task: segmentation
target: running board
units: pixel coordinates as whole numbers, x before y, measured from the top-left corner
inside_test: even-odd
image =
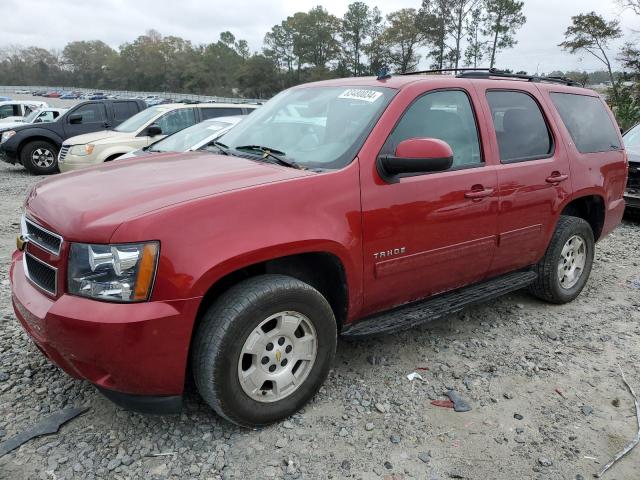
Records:
[[[497,277],[487,281],[442,294],[420,301],[412,303],[378,314],[366,318],[343,330],[342,335],[346,337],[362,337],[405,330],[462,310],[468,306],[496,298],[510,292],[526,287],[536,279],[537,275],[534,271],[519,271]]]

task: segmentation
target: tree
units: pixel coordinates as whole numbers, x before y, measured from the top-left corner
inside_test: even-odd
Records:
[[[619,5],[624,9],[631,9],[635,14],[640,15],[640,0],[616,0],[616,3]]]
[[[567,29],[565,33],[565,41],[558,45],[572,54],[584,50],[596,58],[606,66],[612,87],[614,99],[616,99],[618,95],[616,84],[609,59],[606,52],[609,46],[609,42],[622,36],[618,20],[608,21],[594,12],[584,14],[580,14],[572,17],[572,23]]]
[[[105,74],[105,68],[109,63],[118,53],[99,39],[92,41],[76,41],[68,43],[63,49],[62,58],[64,65],[73,74],[76,79],[75,85],[92,88],[105,86],[106,81]]]
[[[383,34],[384,40],[389,47],[390,53],[390,62],[401,74],[412,70],[419,64],[420,57],[417,53],[417,48],[425,42],[425,36],[419,25],[418,18],[418,12],[413,8],[405,8],[388,14],[387,18],[389,25]]]
[[[293,70],[293,64],[296,57],[294,50],[294,31],[289,20],[284,20],[279,25],[275,25],[265,36],[264,41],[265,46],[263,50],[265,55],[274,59],[280,68],[285,68],[290,75]]]
[[[493,68],[495,64],[496,55],[498,51],[513,47],[517,42],[514,36],[516,31],[526,23],[526,18],[522,12],[524,2],[515,0],[487,0],[485,6],[486,10],[484,20],[484,33],[492,38],[488,51],[490,59],[490,67]]]
[[[358,76],[362,69],[361,60],[362,48],[365,40],[369,34],[373,20],[372,19],[369,7],[361,1],[357,1],[348,5],[347,11],[342,19],[341,34],[346,55],[349,60],[347,64],[351,66],[351,70],[354,76]]]
[[[311,9],[308,13],[298,12],[292,18],[291,22],[294,33],[294,49],[299,59],[298,64],[309,63],[314,67],[324,69],[330,61],[336,60],[340,52],[340,45],[337,38],[340,27],[340,20],[321,6],[317,6]]]
[[[452,10],[451,23],[448,29],[455,45],[452,50],[451,58],[454,68],[457,69],[462,55],[461,50],[461,45],[465,32],[465,23],[468,17],[474,10],[479,3],[480,0],[451,0],[452,4]]]
[[[238,82],[240,89],[243,94],[253,98],[267,98],[274,95],[280,88],[278,77],[278,66],[272,59],[260,54],[254,54],[244,62],[239,71],[238,77]]]
[[[447,48],[448,25],[451,17],[450,0],[423,0],[420,8],[418,12],[418,25],[422,32],[426,44],[430,45],[429,56],[434,59],[431,68],[438,69],[443,69]]]
[[[376,6],[371,10],[370,19],[371,21],[369,33],[369,43],[363,46],[363,50],[369,59],[368,73],[372,75],[377,75],[380,70],[389,62],[389,51],[388,46],[384,40],[384,33],[386,26],[383,15]]]
[[[487,43],[482,36],[482,11],[479,7],[472,11],[470,18],[468,18],[465,26],[465,30],[467,34],[467,41],[468,45],[465,51],[465,66],[473,66],[473,68],[478,68],[478,63],[482,61],[484,57],[484,53]]]

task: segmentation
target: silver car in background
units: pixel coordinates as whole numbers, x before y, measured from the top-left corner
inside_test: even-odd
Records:
[[[147,154],[173,152],[182,152],[193,151],[205,148],[212,142],[219,138],[241,121],[245,116],[229,116],[227,117],[219,117],[210,119],[179,131],[143,148],[123,155],[115,159],[116,161],[128,158],[142,156]]]

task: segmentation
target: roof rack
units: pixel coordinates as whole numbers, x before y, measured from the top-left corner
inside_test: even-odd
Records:
[[[447,68],[445,69],[437,69],[403,73],[402,75],[412,75],[427,74],[447,72],[456,72],[456,78],[482,78],[486,79],[497,78],[508,78],[525,80],[531,82],[540,82],[557,83],[572,86],[582,86],[577,82],[566,77],[550,76],[541,76],[512,73],[492,68]]]

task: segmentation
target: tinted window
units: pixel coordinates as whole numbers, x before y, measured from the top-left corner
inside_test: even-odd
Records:
[[[127,119],[136,113],[137,113],[137,108],[135,108],[135,103],[131,102],[114,102],[113,104],[114,112],[114,116],[116,121],[122,121]]]
[[[201,110],[203,119],[207,119],[225,116],[242,115],[243,113],[242,108],[202,108]]]
[[[88,104],[80,107],[71,114],[74,115],[82,115],[82,123],[103,122],[106,118],[106,112],[104,104]]]
[[[4,118],[12,116],[14,116],[14,106],[12,105],[4,105],[0,106],[0,118]]]
[[[178,109],[170,112],[162,116],[155,122],[162,130],[162,135],[170,135],[176,132],[192,125],[195,123],[195,119],[194,110],[190,108],[183,109]]]
[[[463,91],[440,91],[424,95],[414,102],[407,110],[389,138],[384,149],[393,152],[401,141],[412,138],[435,138],[440,139],[448,143],[454,154],[453,167],[461,167],[481,164],[480,146],[474,114],[468,97]]]
[[[600,152],[620,148],[620,143],[616,128],[610,118],[601,99],[597,97],[593,97],[582,95],[558,93],[551,93],[551,97],[579,152],[584,153]]]
[[[529,160],[547,157],[552,153],[553,146],[548,128],[540,108],[534,99],[526,93],[507,91],[489,91],[486,96],[490,107],[499,147],[501,162],[507,162]]]

